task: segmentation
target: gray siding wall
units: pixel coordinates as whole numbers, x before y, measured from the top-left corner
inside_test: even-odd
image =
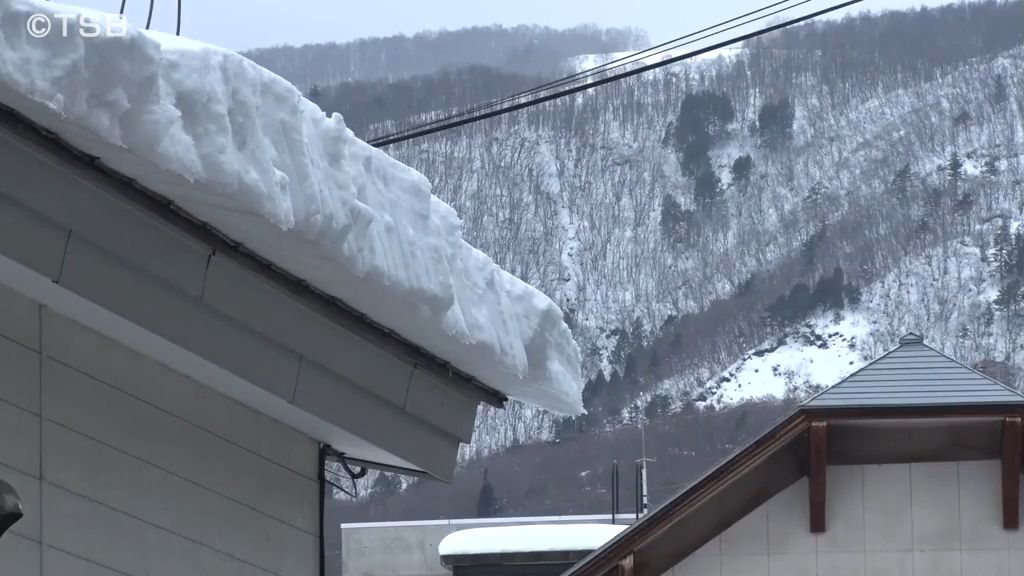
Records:
[[[315,575],[318,566],[317,449],[315,441],[0,286],[0,477],[10,482],[21,495],[27,516],[0,540],[0,573],[5,576],[226,575]]]
[[[826,533],[814,534],[809,531],[807,479],[803,479],[783,491],[676,566],[667,576],[996,576],[1024,575],[1024,532],[1002,529],[1000,461],[993,461],[952,462],[828,467],[827,472]]]

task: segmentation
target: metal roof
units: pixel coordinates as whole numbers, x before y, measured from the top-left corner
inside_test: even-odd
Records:
[[[900,339],[899,346],[838,383],[803,403],[803,407],[812,408],[890,406],[923,406],[981,404],[1024,404],[1024,395],[994,380],[926,345],[920,335],[909,333]]]

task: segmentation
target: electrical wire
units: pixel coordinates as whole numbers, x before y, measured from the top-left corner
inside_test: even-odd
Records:
[[[180,36],[181,26],[181,10],[182,0],[177,0],[177,10],[176,29],[176,33],[175,31],[176,36]]]
[[[151,29],[150,28],[154,8],[155,0],[150,0],[149,5],[149,10],[145,28],[147,30]]]
[[[780,0],[774,3],[702,29],[659,44],[643,50],[579,72],[482,104],[473,107],[448,117],[425,123],[390,134],[389,136],[395,136],[442,123],[457,118],[462,117],[515,100],[569,84],[576,80],[583,79],[605,72],[620,68],[647,58],[661,54],[706,38],[707,36],[682,44],[677,43],[695,36],[787,3],[794,0]],[[739,24],[741,26],[794,8],[813,0],[805,0],[767,15]],[[720,30],[715,35],[736,27]]]
[[[752,32],[748,33],[690,52],[603,78],[578,86],[480,114],[424,129],[412,131],[399,136],[387,136],[372,140],[370,144],[376,147],[381,147],[433,134],[527,108],[634,76],[662,67],[699,56],[728,46],[764,35],[864,1],[862,0],[848,0],[824,9]]]
[[[120,11],[119,9],[119,14],[123,16],[124,14],[126,3],[127,0],[121,0]]]

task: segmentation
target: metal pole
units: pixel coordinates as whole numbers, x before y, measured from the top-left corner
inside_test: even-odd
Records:
[[[612,524],[616,524],[616,519],[618,512],[618,465],[617,461],[613,461],[612,466],[612,478],[611,482],[612,502]]]
[[[646,458],[641,464],[641,485],[642,489],[641,512],[641,516],[646,515],[649,509],[648,487],[647,480]]]
[[[640,516],[641,496],[640,461],[637,461],[635,468],[635,476],[634,480],[635,484],[635,518],[638,520]]]
[[[637,518],[643,515],[646,515],[649,510],[649,502],[647,478],[647,469],[646,465],[649,461],[653,462],[657,459],[650,459],[646,457],[645,435],[645,429],[642,419],[640,423],[641,441],[641,459],[637,460]]]

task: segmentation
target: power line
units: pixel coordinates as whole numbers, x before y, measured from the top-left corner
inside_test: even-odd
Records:
[[[481,104],[450,116],[413,126],[388,135],[386,137],[393,137],[467,116],[523,97],[532,95],[569,84],[577,80],[589,78],[601,73],[624,67],[631,63],[637,62],[721,33],[771,16],[807,3],[813,0],[804,0],[798,3],[729,28],[717,31],[713,34],[684,43],[678,43],[692,37],[787,3],[793,0],[781,0],[772,4],[702,29],[594,67],[554,80],[542,84],[538,86]]]
[[[755,38],[820,16],[861,2],[864,0],[848,0],[824,9],[752,32],[748,33],[690,52],[593,81],[587,84],[570,88],[557,92],[466,118],[462,118],[443,124],[410,132],[397,136],[388,136],[373,140],[369,143],[377,148],[421,137],[495,117],[537,105],[604,85],[711,52],[733,44]]]

